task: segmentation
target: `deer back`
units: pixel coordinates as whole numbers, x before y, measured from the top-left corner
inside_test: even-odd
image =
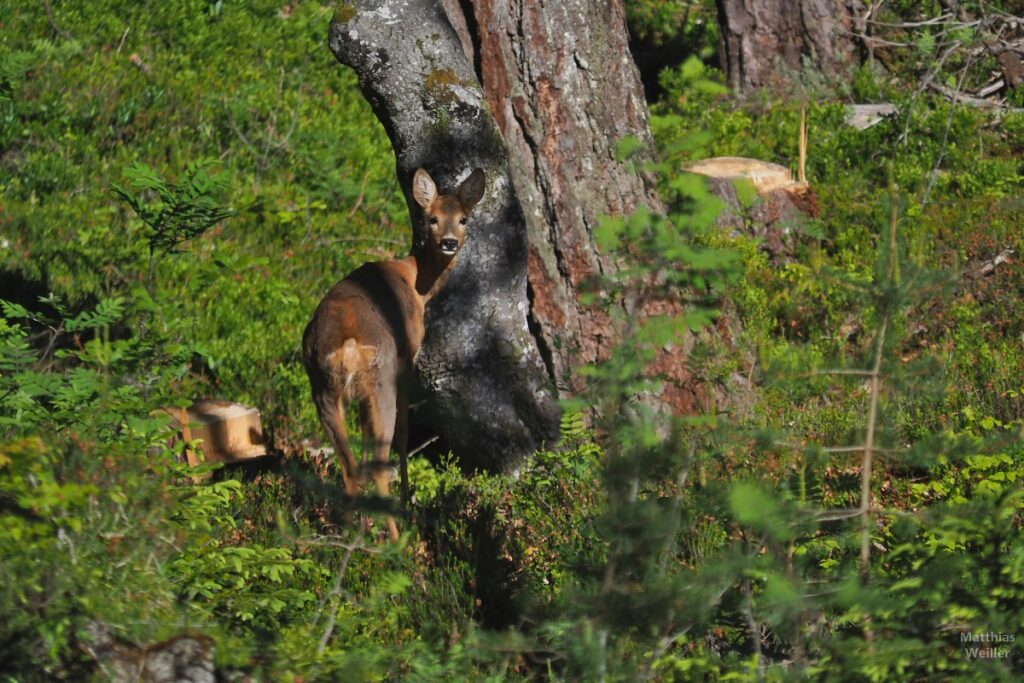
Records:
[[[304,335],[304,354],[308,364],[320,365],[326,371],[331,365],[331,355],[344,347],[347,342],[353,342],[360,348],[367,349],[363,358],[364,362],[372,359],[375,372],[380,378],[399,379],[408,369],[423,340],[424,328],[423,319],[424,303],[415,290],[416,267],[410,258],[396,261],[378,262],[363,265],[333,287],[320,303]],[[355,369],[350,362],[345,364],[350,372]]]

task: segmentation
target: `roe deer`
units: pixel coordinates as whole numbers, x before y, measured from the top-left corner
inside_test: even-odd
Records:
[[[414,172],[412,196],[423,210],[428,229],[428,243],[412,256],[402,259],[364,264],[335,285],[321,301],[303,335],[303,355],[318,414],[342,463],[346,495],[355,496],[362,485],[362,474],[348,441],[343,408],[347,402],[358,402],[366,452],[372,449],[374,461],[371,472],[380,496],[387,496],[389,480],[388,460],[392,443],[400,456],[402,503],[408,503],[407,449],[409,393],[413,378],[413,363],[424,337],[424,305],[442,288],[455,263],[466,236],[468,214],[483,196],[485,184],[484,172],[478,167],[463,181],[454,195],[439,195],[432,177],[422,168]],[[387,520],[390,539],[398,539],[397,527],[390,515]]]

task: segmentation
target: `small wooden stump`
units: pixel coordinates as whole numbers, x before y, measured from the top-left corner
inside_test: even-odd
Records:
[[[726,207],[717,220],[717,224],[734,235],[746,234],[763,239],[763,248],[775,257],[791,257],[793,228],[807,219],[818,215],[817,200],[808,183],[794,180],[789,169],[781,165],[759,160],[739,157],[717,157],[694,162],[686,166],[686,170],[707,177],[710,191],[725,203]],[[744,207],[737,192],[736,181],[746,181],[751,184],[761,199],[752,206]]]
[[[789,169],[780,165],[759,160],[740,157],[717,157],[689,163],[686,170],[717,180],[730,182],[742,179],[749,181],[760,195],[764,196],[776,190],[792,186],[796,184]]]
[[[186,444],[197,439],[203,440],[198,449],[202,451],[202,458],[186,446],[185,455],[189,464],[194,466],[202,462],[219,462],[230,463],[264,457],[267,453],[264,443],[259,411],[255,408],[226,401],[200,400],[196,402],[189,408],[167,408],[160,410],[171,416],[175,427],[179,430],[179,436]]]

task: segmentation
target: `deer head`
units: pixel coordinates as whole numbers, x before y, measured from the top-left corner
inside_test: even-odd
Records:
[[[477,167],[460,185],[456,193],[452,195],[439,195],[435,184],[427,171],[421,168],[415,172],[412,185],[413,198],[423,208],[428,230],[428,250],[445,259],[452,259],[461,248],[465,239],[469,213],[482,198],[485,186],[484,172]]]

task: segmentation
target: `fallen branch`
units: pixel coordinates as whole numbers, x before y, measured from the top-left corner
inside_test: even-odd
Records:
[[[1005,102],[996,100],[985,99],[962,93],[932,80],[928,82],[928,87],[938,92],[954,102],[981,109],[1005,109]]]
[[[321,606],[321,611],[334,598],[340,595],[342,591],[342,582],[352,555],[353,551],[357,549],[366,550],[362,545],[348,545],[340,565],[332,591],[325,599]],[[332,634],[336,623],[337,609],[332,609],[328,614],[327,622],[324,631],[318,644],[317,654],[322,655]],[[357,538],[357,543],[361,543],[364,532],[361,528]],[[318,613],[317,620],[320,618]]]
[[[54,31],[56,33],[67,40],[73,40],[73,35],[69,32],[63,29],[56,23],[51,5],[50,0],[44,0],[44,4],[49,24]]]
[[[987,276],[994,272],[997,267],[1009,261],[1011,256],[1016,252],[1013,248],[1005,248],[996,256],[992,259],[982,262],[978,267],[974,268],[968,273],[968,277],[975,278]]]

